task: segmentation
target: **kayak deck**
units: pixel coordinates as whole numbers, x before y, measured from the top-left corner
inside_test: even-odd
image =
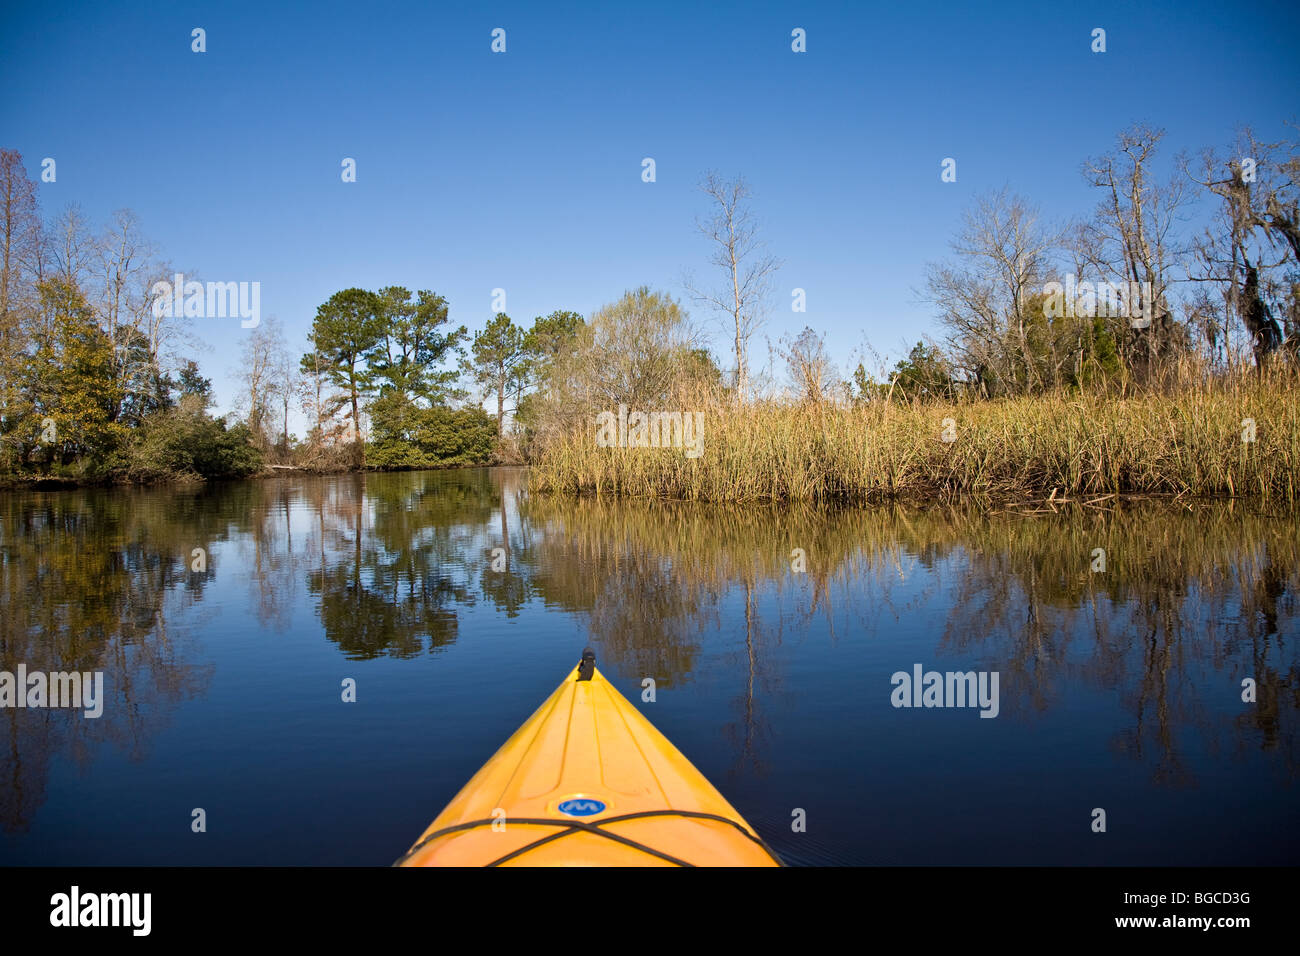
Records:
[[[759,836],[702,774],[595,668],[593,655],[578,667],[461,790],[396,866],[780,866]]]

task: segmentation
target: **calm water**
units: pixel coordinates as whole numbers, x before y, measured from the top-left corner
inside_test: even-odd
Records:
[[[708,776],[790,864],[1295,864],[1298,860],[1300,519],[1222,503],[1083,508],[1046,514],[894,508],[840,511],[567,500],[529,496],[523,471],[479,470],[246,482],[200,489],[0,493],[0,671],[102,670],[105,702],[99,720],[56,709],[0,709],[0,864],[389,864],[561,679],[590,642],[606,675]],[[975,708],[894,708],[891,674],[923,669],[999,673],[999,716],[983,720]],[[657,679],[657,701],[641,702],[641,679]],[[206,810],[207,833],[191,833],[192,809]],[[506,548],[507,572],[492,571],[492,548]],[[1242,702],[1242,679],[1257,680],[1257,702]],[[793,809],[806,810],[807,832],[791,832]],[[1106,833],[1092,833],[1093,808],[1106,810]],[[357,702],[341,701],[343,679],[357,681]],[[1091,572],[1094,548],[1105,548],[1106,571]],[[793,549],[804,549],[807,572],[791,571]],[[191,570],[194,548],[205,549],[206,569]]]

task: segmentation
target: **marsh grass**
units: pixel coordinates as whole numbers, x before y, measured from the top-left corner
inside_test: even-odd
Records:
[[[956,499],[962,497],[1087,499],[1114,494],[1244,497],[1295,504],[1300,460],[1300,390],[1293,375],[1248,375],[1217,383],[1135,393],[1065,392],[984,401],[876,402],[855,406],[764,401],[737,408],[708,398],[687,407],[706,411],[702,456],[691,460],[678,449],[596,447],[593,408],[584,421],[552,435],[535,453],[532,487],[543,491],[707,501],[875,501],[891,499]],[[1243,420],[1255,421],[1255,442],[1243,442]],[[955,441],[941,440],[946,418],[955,421]]]

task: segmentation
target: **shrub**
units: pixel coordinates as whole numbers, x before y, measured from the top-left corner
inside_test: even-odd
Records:
[[[240,424],[227,428],[224,418],[215,418],[181,408],[173,408],[148,416],[129,444],[115,456],[109,471],[118,479],[140,483],[188,479],[221,479],[249,477],[263,468],[263,455],[252,444],[252,435],[247,426]]]
[[[497,438],[495,420],[480,408],[451,409],[443,406],[428,408],[410,407],[403,421],[403,432],[385,432],[367,447],[367,462],[371,467],[383,469],[423,468],[473,464],[486,464],[492,460]]]

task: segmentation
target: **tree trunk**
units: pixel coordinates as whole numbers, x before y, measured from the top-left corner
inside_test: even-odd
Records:
[[[734,307],[733,317],[735,324],[735,345],[737,368],[736,379],[737,401],[741,404],[745,403],[746,375],[742,322],[742,308],[740,297],[737,261],[733,233],[729,250],[733,285]]]
[[[351,391],[352,422],[354,431],[354,443],[355,453],[360,466],[364,469],[365,461],[365,455],[364,444],[361,439],[359,428],[359,418],[358,395],[354,381]]]
[[[499,438],[503,437],[503,420],[504,398],[504,377],[499,380],[498,389],[498,408],[497,413],[498,435]]]

